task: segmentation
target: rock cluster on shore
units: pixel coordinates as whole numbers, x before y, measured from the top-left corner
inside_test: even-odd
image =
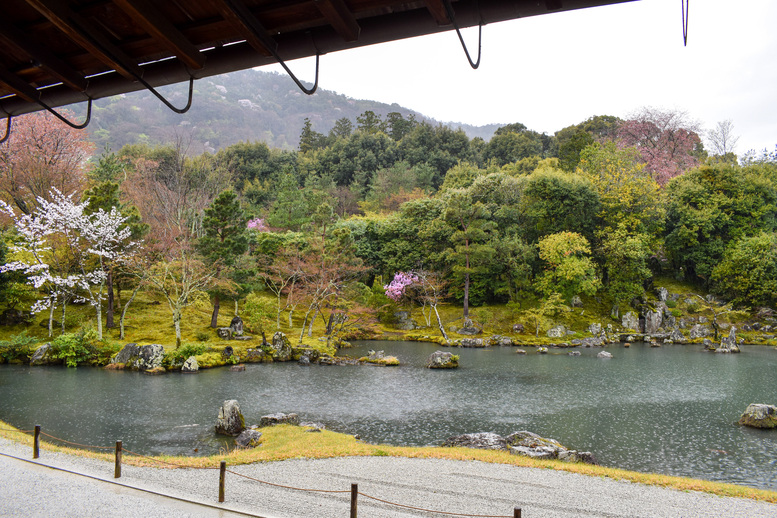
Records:
[[[557,441],[545,438],[528,431],[517,431],[505,437],[489,432],[465,434],[448,438],[441,446],[446,447],[461,447],[508,451],[513,454],[539,459],[559,460],[567,462],[579,462],[591,464],[598,464],[593,454],[589,452],[581,452],[564,447]]]

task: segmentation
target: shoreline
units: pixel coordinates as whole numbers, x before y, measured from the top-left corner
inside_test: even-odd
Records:
[[[122,484],[216,507],[220,516],[234,516],[230,511],[244,512],[250,515],[283,518],[301,516],[339,517],[347,514],[350,484],[359,483],[359,511],[365,516],[400,517],[429,516],[429,512],[412,510],[370,499],[375,498],[402,505],[452,513],[507,516],[518,506],[528,518],[570,518],[583,515],[594,518],[631,518],[636,516],[685,517],[769,517],[777,514],[777,503],[709,494],[697,491],[646,485],[627,480],[535,467],[498,464],[469,459],[415,458],[388,456],[362,456],[319,459],[292,458],[279,462],[257,462],[228,466],[225,504],[219,504],[217,487],[218,473],[208,469],[171,469],[126,465],[119,480]],[[71,475],[40,473],[41,468],[10,461],[0,455],[0,463],[9,477],[20,474],[37,481],[54,479],[62,483],[45,482],[43,494],[37,494],[35,506],[49,511],[41,515],[75,516],[73,506],[83,514],[94,508],[105,494],[116,512],[135,511],[136,501],[125,503],[120,491],[106,483],[112,480],[114,463],[104,458],[99,459],[47,449],[41,452],[40,463],[83,473],[94,478],[83,484]],[[6,511],[30,509],[19,493],[24,487],[11,488],[9,483],[0,493]],[[31,457],[31,451],[23,444],[0,438],[0,453],[18,453],[21,458]],[[339,492],[335,493],[309,492],[257,483],[255,479],[292,487]],[[84,493],[73,490],[78,484],[88,487],[90,497],[84,501]],[[164,516],[158,508],[147,516]],[[134,498],[146,501],[152,498],[150,494]]]

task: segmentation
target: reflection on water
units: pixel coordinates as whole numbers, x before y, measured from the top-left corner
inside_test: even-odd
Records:
[[[250,364],[244,373],[215,368],[192,375],[149,376],[130,372],[0,365],[0,418],[26,430],[39,423],[48,434],[88,444],[109,445],[121,438],[126,448],[140,453],[205,454],[227,447],[232,440],[214,436],[213,427],[219,406],[226,399],[237,399],[249,425],[264,414],[296,411],[303,421],[323,422],[331,429],[360,435],[367,442],[415,445],[437,445],[451,435],[489,430],[504,435],[523,428],[558,440],[570,448],[593,451],[602,464],[635,470],[718,480],[777,490],[777,432],[740,428],[735,422],[750,402],[777,404],[777,351],[763,347],[744,347],[741,355],[706,354],[695,346],[608,348],[616,356],[611,360],[596,359],[597,349],[582,349],[581,357],[571,357],[559,350],[547,355],[516,355],[514,348],[458,349],[461,367],[454,371],[427,370],[422,365],[435,346],[406,342],[372,342],[345,352],[356,357],[369,349],[382,349],[402,360],[402,367],[302,366],[295,364]]]

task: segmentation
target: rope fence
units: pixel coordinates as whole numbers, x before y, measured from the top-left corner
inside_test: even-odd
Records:
[[[219,470],[219,503],[225,502],[225,491],[227,473],[258,483],[283,489],[313,493],[345,494],[350,492],[350,518],[357,518],[358,500],[359,495],[365,498],[388,505],[411,510],[442,515],[469,518],[521,518],[521,508],[515,507],[512,515],[489,515],[457,513],[423,508],[389,501],[359,491],[357,483],[351,484],[351,490],[331,490],[302,488],[265,481],[231,470],[226,469],[226,461],[221,461],[219,467],[203,467],[170,462],[133,452],[123,448],[122,441],[116,441],[115,447],[88,445],[73,442],[50,435],[41,431],[40,425],[36,425],[33,430],[20,430],[0,428],[0,431],[6,432],[33,433],[33,459],[39,458],[40,452],[40,436],[42,435],[52,440],[85,449],[111,450],[115,448],[115,463],[114,478],[120,478],[122,458],[124,453],[145,459],[153,463],[162,464],[178,468],[209,470]]]

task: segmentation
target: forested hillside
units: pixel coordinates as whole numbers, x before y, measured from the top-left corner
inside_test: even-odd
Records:
[[[246,70],[195,81],[192,107],[185,115],[178,115],[167,108],[149,92],[142,91],[95,101],[92,122],[88,128],[90,138],[100,150],[107,145],[116,151],[126,144],[165,143],[184,138],[189,142],[189,153],[213,152],[239,142],[263,142],[274,148],[289,150],[296,149],[303,120],[307,117],[316,131],[328,132],[341,117],[353,120],[364,111],[371,111],[383,117],[394,111],[405,117],[412,115],[419,121],[425,119],[423,115],[401,107],[367,100],[357,100],[320,88],[311,96],[304,95],[288,76],[255,70]],[[181,84],[159,89],[176,106],[183,107],[186,103],[187,90],[185,85]],[[490,138],[498,125],[480,127],[456,124],[454,128],[461,126],[470,137]]]

